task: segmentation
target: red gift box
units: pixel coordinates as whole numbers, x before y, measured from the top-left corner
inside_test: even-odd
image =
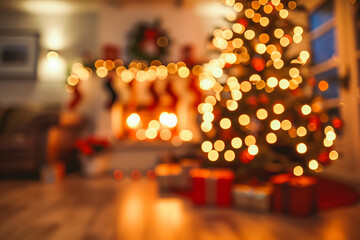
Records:
[[[272,205],[273,211],[279,213],[288,211],[289,193],[288,195],[289,189],[287,188],[289,188],[288,184],[293,176],[290,174],[280,174],[270,178],[270,181],[273,185],[273,196]]]
[[[191,177],[192,181],[192,199],[194,204],[201,205],[205,205],[206,201],[205,192],[206,187],[205,184],[205,179],[209,177],[210,173],[210,171],[205,169],[192,169],[190,172]]]
[[[217,200],[216,202],[218,206],[230,206],[232,201],[231,194],[232,184],[233,186],[234,175],[232,171],[226,170],[221,170],[216,172],[217,176],[218,179],[216,189],[217,191],[216,196]]]
[[[289,211],[291,215],[302,217],[308,216],[316,211],[316,192],[317,182],[316,178],[312,177],[304,176],[299,177],[294,177],[290,182],[290,198]]]
[[[218,169],[214,170],[202,169],[193,169],[190,174],[191,174],[193,184],[192,197],[194,204],[203,205],[207,204],[208,205],[227,206],[231,206],[231,190],[234,178],[234,173],[230,170],[226,170]]]
[[[313,213],[316,209],[316,190],[317,182],[316,178],[307,176],[296,177],[296,176],[289,174],[281,174],[279,175],[273,176],[270,180],[274,187],[273,198],[273,210],[276,212],[289,213],[294,216],[305,217],[303,216],[308,216]]]

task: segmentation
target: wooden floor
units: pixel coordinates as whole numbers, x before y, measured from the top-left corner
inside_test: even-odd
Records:
[[[22,181],[15,182],[5,181],[0,182],[0,240],[11,240],[17,239],[26,240],[75,240],[110,239],[133,240],[234,240],[262,239],[269,240],[293,239],[319,240],[323,239],[346,240],[360,240],[360,204],[353,206],[324,211],[311,218],[301,219],[272,214],[259,214],[229,209],[203,208],[195,207],[185,199],[158,196],[156,182],[143,179],[137,182],[127,179],[120,181],[116,181],[110,178],[88,179],[74,176],[68,178],[60,184],[44,184],[40,182]]]

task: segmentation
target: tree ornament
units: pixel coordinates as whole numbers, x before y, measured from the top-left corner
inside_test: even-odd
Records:
[[[325,151],[321,153],[320,153],[318,157],[318,161],[321,163],[326,164],[330,163],[331,159],[330,161],[329,155],[329,151]]]
[[[255,57],[251,60],[251,64],[254,69],[259,72],[263,71],[263,70],[265,67],[265,60],[263,58],[259,57]]]
[[[250,153],[246,150],[243,150],[240,154],[240,161],[244,164],[249,164],[254,158],[254,156],[249,154]]]
[[[246,28],[247,28],[249,22],[248,21],[246,18],[242,18],[238,19],[237,23],[238,23],[242,25]]]

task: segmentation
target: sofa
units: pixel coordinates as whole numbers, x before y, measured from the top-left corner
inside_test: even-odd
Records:
[[[50,128],[59,124],[59,118],[58,109],[55,107],[34,107],[25,106],[5,107],[0,107],[0,178],[38,178],[41,167],[46,163],[48,154],[47,149],[48,137]]]

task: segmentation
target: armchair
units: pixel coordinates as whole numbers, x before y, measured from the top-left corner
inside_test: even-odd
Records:
[[[50,127],[58,124],[59,120],[58,114],[53,112],[42,109],[35,109],[24,107],[16,107],[14,108],[8,108],[0,111],[0,178],[7,178],[11,176],[21,177],[21,178],[29,176],[37,178],[41,166],[46,163],[47,153],[47,144],[48,134]]]

